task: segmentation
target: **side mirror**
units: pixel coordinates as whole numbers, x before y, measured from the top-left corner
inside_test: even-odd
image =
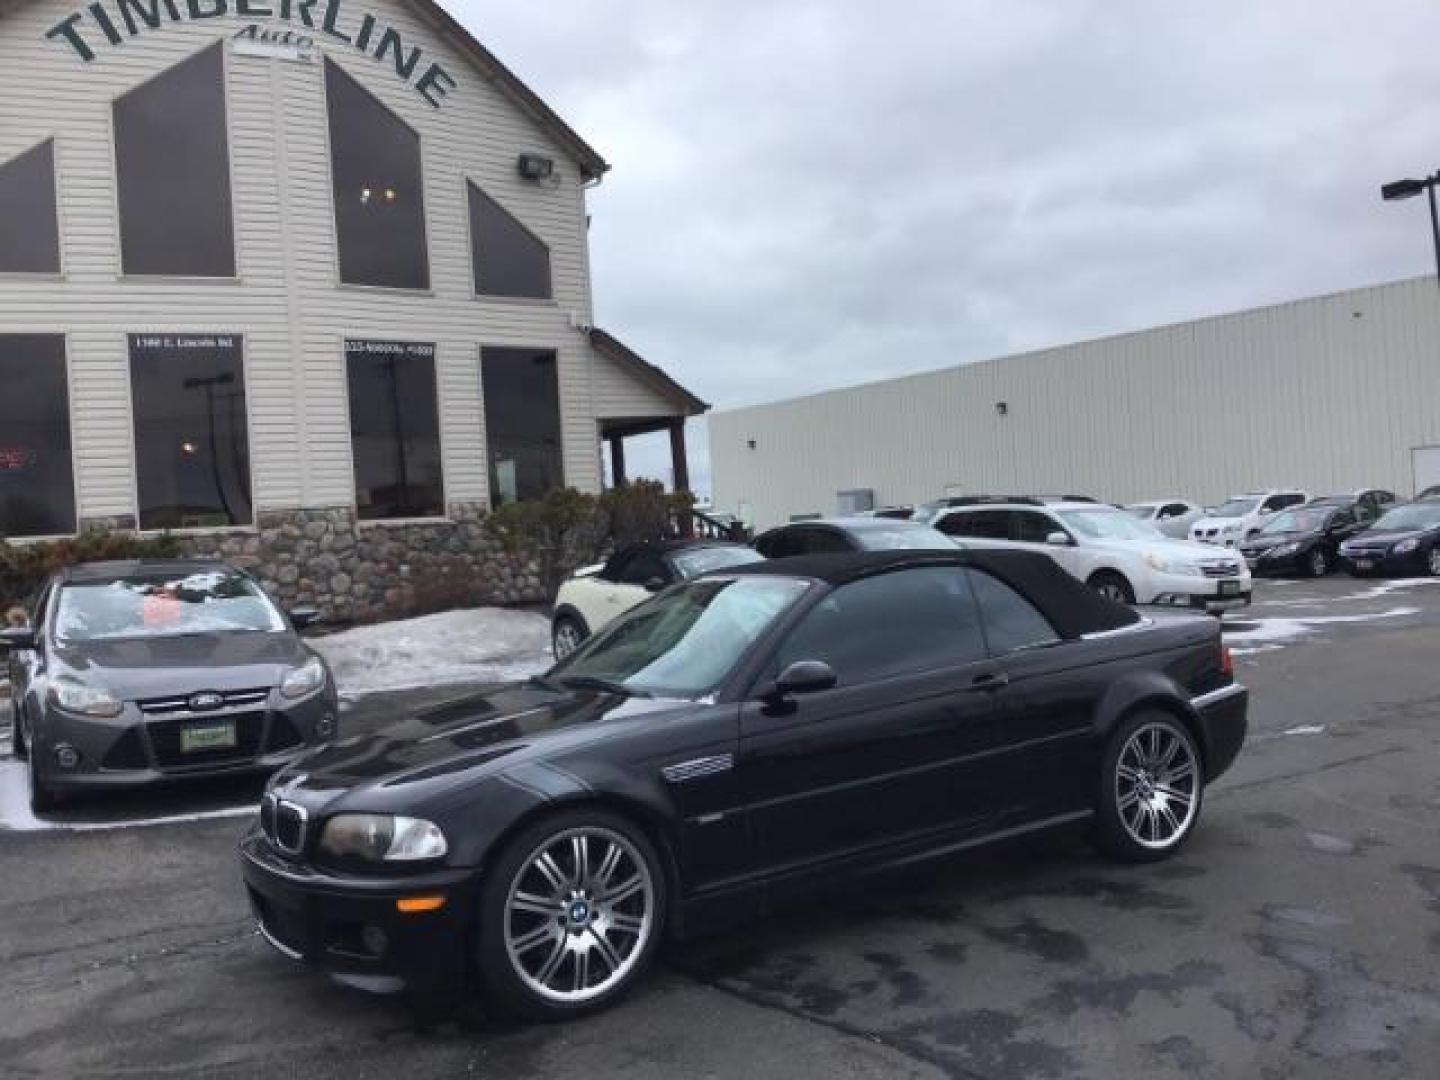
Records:
[[[289,619],[296,629],[303,629],[312,625],[319,621],[321,614],[319,610],[310,606],[302,606],[291,609],[288,613]]]
[[[1259,511],[1259,516],[1267,516],[1271,515],[1274,511],[1270,508],[1266,507],[1262,507]]]
[[[818,692],[834,688],[838,683],[838,676],[831,666],[823,661],[809,660],[795,661],[784,670],[774,684],[774,695],[783,697]]]
[[[658,577],[652,577],[644,583],[643,587],[647,592],[656,593],[662,591],[667,587],[667,583],[662,579]]]
[[[1069,537],[1066,533],[1057,530],[1048,534],[1045,541],[1047,545],[1056,546],[1070,546],[1071,541]]]
[[[21,651],[34,650],[38,644],[34,629],[29,627],[22,628],[6,628],[0,631],[0,648],[12,651]]]

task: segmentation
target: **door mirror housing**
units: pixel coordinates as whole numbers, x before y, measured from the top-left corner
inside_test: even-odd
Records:
[[[652,577],[645,581],[643,587],[647,592],[656,593],[662,591],[667,587],[667,583],[659,577]]]
[[[0,630],[0,649],[15,651],[21,651],[34,650],[37,646],[37,635],[32,627],[11,627]]]
[[[1069,536],[1063,531],[1056,530],[1049,533],[1046,538],[1046,544],[1052,546],[1070,546],[1071,542]]]
[[[319,610],[312,606],[298,606],[288,611],[288,616],[292,624],[297,630],[306,628],[320,621],[321,614]]]
[[[831,689],[838,685],[838,676],[832,667],[823,661],[813,660],[801,660],[790,664],[775,681],[772,696],[784,697],[819,692]]]

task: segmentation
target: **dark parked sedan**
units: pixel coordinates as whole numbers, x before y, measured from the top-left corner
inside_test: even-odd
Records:
[[[1353,574],[1427,574],[1440,577],[1440,500],[1424,500],[1403,505],[1388,511],[1368,528],[1349,539],[1341,546],[1340,553],[1345,568]]]
[[[1140,863],[1172,855],[1196,828],[1206,784],[1229,768],[1245,737],[1248,692],[1234,682],[1217,621],[1196,615],[1137,613],[1100,597],[1043,555],[953,550],[803,557],[726,571],[673,587],[621,617],[541,678],[481,694],[314,753],[275,776],[240,853],[244,879],[263,935],[281,952],[367,986],[442,986],[472,973],[501,1004],[529,1016],[565,1017],[610,1004],[638,979],[665,935],[693,934],[847,877],[1061,826],[1084,824],[1111,856]]]
[[[767,531],[755,540],[754,547],[761,554],[771,559],[810,554],[829,554],[860,551],[945,549],[957,546],[950,539],[930,526],[917,521],[902,521],[885,518],[841,517],[793,522]]]
[[[301,641],[294,627],[315,617],[311,610],[282,614],[249,575],[219,562],[168,561],[91,563],[59,571],[45,583],[31,612],[32,628],[5,630],[0,639],[10,650],[15,755],[27,759],[32,807],[48,809],[66,793],[220,774],[270,772],[334,736],[338,712],[335,686],[324,661]]]
[[[1260,575],[1303,575],[1322,577],[1339,564],[1339,549],[1342,542],[1365,527],[1359,518],[1354,500],[1327,499],[1314,501],[1303,506],[1283,511],[1271,517],[1259,531],[1241,543],[1240,550],[1253,573]]]

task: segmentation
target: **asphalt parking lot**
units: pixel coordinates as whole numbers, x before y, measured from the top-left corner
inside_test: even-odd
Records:
[[[1253,689],[1250,740],[1235,769],[1210,790],[1201,830],[1179,858],[1156,867],[1116,868],[1068,836],[826,896],[735,934],[672,948],[650,982],[618,1010],[564,1027],[516,1028],[490,1018],[481,1003],[460,1003],[448,1017],[417,1017],[399,1001],[349,991],[275,957],[253,933],[232,856],[254,786],[82,806],[37,823],[23,811],[17,763],[0,760],[0,1076],[409,1077],[935,1077],[1434,1077],[1440,1046],[1440,581],[1393,583],[1332,580],[1260,583],[1256,607],[1226,620],[1240,678]],[[351,728],[380,721],[411,698],[364,698],[347,717]]]

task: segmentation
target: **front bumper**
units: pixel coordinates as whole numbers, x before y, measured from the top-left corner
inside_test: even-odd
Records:
[[[1247,565],[1253,574],[1264,576],[1268,575],[1281,576],[1294,575],[1307,572],[1306,560],[1311,552],[1308,548],[1283,556],[1272,556],[1263,552],[1244,552]]]
[[[1404,554],[1395,554],[1393,550],[1375,551],[1341,552],[1340,561],[1344,569],[1353,576],[1378,575],[1415,575],[1427,572],[1425,548]]]
[[[239,852],[242,875],[261,935],[286,958],[311,963],[337,976],[363,980],[399,980],[410,988],[454,984],[464,980],[469,970],[471,916],[477,906],[480,873],[472,868],[431,870],[401,877],[345,875],[324,871],[280,856],[257,826],[241,842]],[[444,896],[446,902],[439,910],[413,914],[400,913],[396,901],[417,896]]]
[[[1212,782],[1230,768],[1244,743],[1248,727],[1248,689],[1240,684],[1232,684],[1192,699],[1191,704],[1199,721],[1206,765],[1206,783]]]
[[[1150,590],[1149,596],[1137,597],[1139,603],[1206,611],[1220,611],[1246,606],[1251,602],[1252,583],[1248,574],[1219,578],[1213,578],[1188,575],[1153,573],[1146,582]]]
[[[338,733],[338,702],[329,691],[291,705],[272,692],[267,700],[253,706],[200,713],[147,714],[134,703],[127,703],[121,716],[110,720],[70,714],[50,706],[31,736],[39,778],[50,789],[68,791],[133,788],[186,779],[271,774],[306,752],[335,738]],[[188,724],[209,725],[231,722],[236,734],[235,746],[211,750],[183,751],[180,730]],[[62,768],[56,750],[67,746],[79,755],[76,765]]]

